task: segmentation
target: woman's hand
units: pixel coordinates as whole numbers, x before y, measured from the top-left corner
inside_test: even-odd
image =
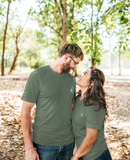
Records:
[[[77,156],[76,158],[75,156],[75,155],[71,157],[71,160],[78,160]]]

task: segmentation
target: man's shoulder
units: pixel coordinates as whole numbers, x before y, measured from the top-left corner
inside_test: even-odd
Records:
[[[30,76],[35,77],[35,78],[40,80],[43,79],[48,71],[49,65],[45,66],[44,66],[37,69],[32,72]]]
[[[41,67],[35,70],[31,73],[32,75],[36,76],[44,74],[48,71],[49,65],[47,65],[42,67]]]
[[[69,73],[69,76],[71,80],[75,83],[76,83],[76,80],[74,76],[73,75]]]

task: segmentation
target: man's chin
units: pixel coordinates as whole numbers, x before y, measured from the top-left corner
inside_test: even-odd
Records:
[[[72,69],[70,69],[68,70],[63,71],[68,74],[70,73]]]

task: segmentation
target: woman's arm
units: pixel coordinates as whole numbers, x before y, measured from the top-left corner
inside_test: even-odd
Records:
[[[97,136],[98,130],[96,129],[88,128],[87,126],[86,136],[83,141],[79,148],[77,150],[74,155],[71,159],[72,160],[77,160],[81,157],[88,153],[90,151],[94,144],[97,138]]]

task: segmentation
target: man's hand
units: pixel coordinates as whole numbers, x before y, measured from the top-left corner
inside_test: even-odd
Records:
[[[78,160],[78,158],[74,156],[73,157],[72,155],[71,160]]]
[[[35,150],[34,150],[32,151],[31,151],[27,153],[25,153],[25,160],[40,160],[39,157],[39,156]]]
[[[73,154],[74,156],[77,150],[77,147],[75,143],[75,146],[73,150]]]

